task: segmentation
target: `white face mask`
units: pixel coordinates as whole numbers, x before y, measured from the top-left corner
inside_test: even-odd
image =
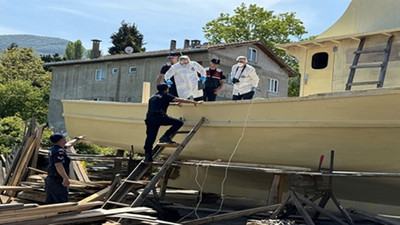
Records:
[[[240,67],[243,67],[244,65],[244,63],[238,63],[236,64]]]

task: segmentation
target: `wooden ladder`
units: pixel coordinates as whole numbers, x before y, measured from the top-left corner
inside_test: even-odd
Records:
[[[205,121],[205,119],[203,116],[196,125],[189,131],[179,131],[176,133],[187,133],[187,135],[182,142],[163,164],[160,169],[147,185],[144,184],[138,181],[152,165],[151,163],[147,163],[142,160],[132,172],[128,176],[114,192],[104,203],[102,207],[104,209],[109,209],[117,206],[128,207],[135,207],[139,206],[143,203],[150,191],[155,191],[155,187],[157,183],[164,175],[170,167],[173,162],[179,155],[186,146],[197,131],[201,127]],[[141,185],[145,186],[141,193],[136,193],[137,195],[135,199],[131,204],[127,204],[122,202],[133,187]],[[152,151],[153,158],[157,157],[164,149],[169,146],[163,144],[157,144]]]
[[[350,66],[350,71],[347,83],[346,84],[346,89],[344,90],[351,90],[352,85],[353,86],[366,85],[371,85],[376,84],[378,89],[379,88],[383,87],[384,80],[391,50],[392,43],[395,35],[391,35],[388,40],[387,43],[386,48],[382,49],[378,49],[364,50],[363,49],[366,37],[361,38],[358,48],[354,53],[354,57],[352,66]],[[353,82],[355,74],[356,69],[361,68],[359,69],[366,68],[377,68],[377,66],[381,68],[379,78],[377,81],[375,81]],[[358,62],[361,54],[375,53],[379,53],[377,52],[384,52],[383,61],[382,63],[376,64],[368,64],[358,65]]]

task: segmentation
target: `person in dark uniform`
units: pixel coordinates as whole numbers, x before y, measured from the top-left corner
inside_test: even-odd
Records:
[[[223,71],[219,68],[218,67],[220,63],[220,59],[212,58],[210,62],[210,67],[206,69],[206,76],[205,87],[203,90],[204,94],[203,95],[203,100],[206,101],[215,101],[216,99],[217,94],[219,93],[223,86],[224,82],[226,78],[223,74]]]
[[[183,124],[182,120],[167,116],[167,110],[171,102],[176,102],[178,106],[181,106],[181,103],[191,103],[196,106],[202,103],[202,101],[194,101],[177,97],[172,95],[168,93],[169,89],[167,84],[158,84],[157,87],[158,92],[152,96],[149,100],[147,113],[145,121],[146,127],[146,138],[144,147],[145,153],[145,162],[152,162],[152,149],[160,126],[165,126],[172,125],[164,134],[160,139],[160,143],[165,143],[174,144],[175,142],[171,140],[170,136],[181,128]]]
[[[54,146],[50,149],[49,156],[49,161],[48,174],[45,180],[45,184],[46,198],[45,203],[47,204],[68,202],[68,187],[70,183],[68,175],[69,175],[69,169],[70,159],[67,153],[65,148],[73,146],[77,141],[83,139],[83,136],[77,137],[73,140],[67,143],[66,134],[55,133],[50,136],[51,143],[52,142]]]
[[[166,73],[171,67],[173,65],[177,63],[179,55],[177,53],[171,52],[167,57],[169,60],[170,61],[165,64],[164,64],[160,71],[160,73],[156,80],[156,85],[161,84],[159,83],[163,82],[164,76]],[[178,98],[178,95],[174,78],[173,76],[171,79],[172,83],[169,88],[169,93],[174,96],[177,96]]]

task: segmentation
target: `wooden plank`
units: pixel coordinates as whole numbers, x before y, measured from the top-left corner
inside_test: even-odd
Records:
[[[37,142],[36,140],[36,144],[33,154],[32,152],[31,164],[30,162],[31,167],[36,168],[37,164],[38,156],[39,155],[40,143],[41,141],[44,128],[44,126],[39,126],[39,127],[36,133],[36,137],[38,140]],[[29,171],[28,175],[31,175],[33,171]]]
[[[156,213],[155,211],[149,208],[145,207],[138,207],[134,208],[128,207],[123,208],[118,208],[106,210],[104,209],[96,209],[83,211],[79,213],[71,214],[70,213],[66,214],[54,215],[48,218],[44,217],[33,220],[29,220],[29,224],[26,220],[24,223],[18,222],[11,223],[8,225],[23,225],[27,224],[32,225],[37,225],[50,224],[54,225],[58,224],[62,224],[83,223],[83,222],[87,223],[95,221],[99,221],[104,220],[109,216],[116,214],[125,213]]]
[[[78,204],[82,204],[93,201],[103,201],[107,193],[111,190],[111,186],[109,186],[105,188],[85,198],[79,201]]]
[[[90,180],[85,169],[83,167],[80,161],[74,161],[70,162],[73,164],[74,171],[79,181],[86,182],[90,182]],[[73,146],[71,146],[68,150],[71,154],[75,154],[77,153]]]
[[[115,163],[114,161],[114,165],[113,176],[115,176],[117,174],[121,174],[122,164],[122,162],[120,161],[116,161]],[[118,149],[116,155],[116,157],[122,157],[124,154],[124,150]]]
[[[31,190],[32,188],[33,187],[25,186],[0,186],[0,191],[9,190],[21,191],[24,190]]]
[[[22,179],[23,178],[25,169],[26,169],[32,154],[36,145],[36,143],[37,139],[33,136],[32,135],[29,139],[28,143],[27,148],[23,150],[22,156],[18,162],[17,165],[15,172],[14,172],[8,185],[15,186],[17,186]],[[12,191],[7,191],[6,194],[12,197],[15,197],[16,193],[17,192],[10,190]]]
[[[208,223],[218,221],[227,220],[245,216],[247,216],[258,213],[268,211],[272,211],[277,209],[281,204],[274,204],[276,205],[272,205],[260,207],[249,209],[227,213],[210,217],[207,217],[188,221],[182,222],[182,224],[193,225]]]
[[[24,209],[7,211],[3,212],[0,212],[0,224],[27,221],[41,218],[45,218],[50,216],[54,216],[60,213],[70,212],[77,211],[83,211],[98,206],[102,204],[102,202],[92,202],[79,205],[76,203],[62,203],[46,205],[33,208]]]
[[[353,214],[361,216],[363,218],[376,222],[380,224],[396,225],[400,224],[400,220],[397,220],[389,218],[384,217],[376,214],[363,211],[359,209],[353,208],[349,208],[346,210]]]

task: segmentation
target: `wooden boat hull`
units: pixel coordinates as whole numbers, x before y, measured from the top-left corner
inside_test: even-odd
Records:
[[[189,129],[203,116],[207,119],[207,123],[203,125],[181,154],[180,159],[217,160],[248,163],[304,167],[316,169],[321,155],[329,156],[331,150],[335,150],[335,170],[384,172],[399,173],[400,143],[400,88],[392,88],[363,91],[358,91],[322,94],[298,98],[276,99],[266,99],[232,102],[207,102],[197,107],[190,105],[169,108],[168,115],[185,119],[184,129]],[[144,120],[148,104],[82,101],[63,100],[66,127],[70,136],[85,135],[87,140],[97,144],[129,150],[133,147],[135,152],[143,152],[143,145],[145,138],[145,129]],[[398,193],[400,186],[400,178],[356,178],[335,178],[334,187],[335,192],[347,208],[351,206],[378,213],[396,213],[400,211],[400,201]],[[229,174],[224,191],[224,195],[233,195],[256,199],[267,199],[272,179],[272,174],[229,170]],[[221,183],[225,173],[222,169],[201,168],[197,173],[195,167],[182,166],[179,177],[170,181],[169,186],[193,189],[199,188],[194,178],[199,171],[199,182],[207,175],[203,192],[221,193]],[[185,137],[180,134],[174,139],[179,142]],[[163,154],[170,155],[174,149],[166,149]],[[329,167],[329,158],[324,162],[323,167]],[[165,129],[160,129],[160,136]]]
[[[298,98],[276,99],[266,99],[249,101],[205,103],[196,108],[191,105],[169,108],[168,115],[185,119],[184,129],[190,129],[203,115],[207,121],[188,145],[181,155],[181,159],[200,159],[228,161],[234,151],[232,161],[239,162],[283,165],[316,168],[320,155],[329,155],[330,150],[336,150],[335,168],[340,170],[388,172],[400,172],[398,161],[400,154],[400,88],[324,94]],[[67,132],[72,136],[83,134],[87,140],[96,144],[130,150],[133,145],[135,152],[143,152],[143,145],[145,138],[145,127],[144,120],[147,109],[147,104],[63,100],[63,106]],[[179,142],[185,135],[179,135],[174,139]],[[169,149],[163,153],[170,154],[174,149]],[[164,132],[161,128],[159,136]]]

